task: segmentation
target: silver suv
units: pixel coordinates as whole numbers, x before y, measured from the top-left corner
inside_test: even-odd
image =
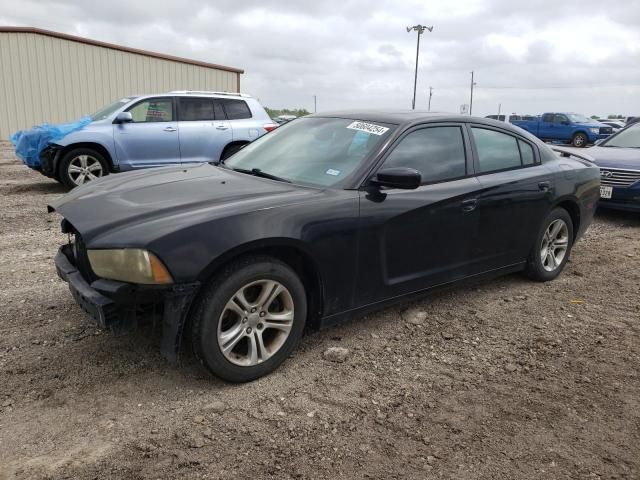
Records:
[[[57,179],[71,188],[107,174],[151,167],[207,162],[217,163],[231,155],[248,143],[277,127],[257,100],[248,95],[219,92],[191,91],[174,91],[164,94],[125,97],[93,114],[91,123],[50,144],[41,154],[41,173]]]

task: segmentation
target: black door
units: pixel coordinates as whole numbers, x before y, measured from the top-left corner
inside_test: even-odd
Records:
[[[477,223],[475,208],[475,197],[480,187],[479,180],[468,174],[471,170],[471,158],[467,134],[461,124],[439,124],[435,126],[418,127],[411,130],[398,140],[379,168],[396,167],[411,167],[421,172],[423,185],[414,190],[364,188],[361,192],[360,212],[359,273],[356,304],[362,305],[416,291],[455,280],[466,276],[473,257]]]
[[[541,224],[551,207],[554,186],[552,172],[540,163],[538,150],[532,143],[501,130],[478,126],[470,126],[471,136],[475,157],[475,167],[482,189],[478,196],[478,253],[481,264],[489,270],[516,264],[525,261],[532,247]]]

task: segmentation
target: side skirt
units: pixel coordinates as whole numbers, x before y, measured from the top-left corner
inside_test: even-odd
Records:
[[[526,261],[516,264],[470,276],[460,280],[437,285],[424,289],[377,302],[360,307],[321,318],[319,324],[319,328],[327,328],[382,309],[391,306],[409,301],[426,296],[432,292],[461,287],[467,285],[521,271],[526,267]]]

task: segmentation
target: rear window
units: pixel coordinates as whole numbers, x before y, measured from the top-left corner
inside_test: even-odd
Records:
[[[229,120],[242,119],[247,119],[252,117],[251,112],[246,102],[242,100],[228,99],[222,100],[224,109]]]

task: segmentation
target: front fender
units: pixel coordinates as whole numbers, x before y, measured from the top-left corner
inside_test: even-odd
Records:
[[[115,153],[115,145],[111,126],[106,126],[106,125],[100,128],[104,128],[106,131],[97,130],[89,128],[73,132],[61,139],[55,142],[55,145],[65,148],[72,147],[76,144],[97,144],[104,148],[108,153],[114,165],[119,163]]]

